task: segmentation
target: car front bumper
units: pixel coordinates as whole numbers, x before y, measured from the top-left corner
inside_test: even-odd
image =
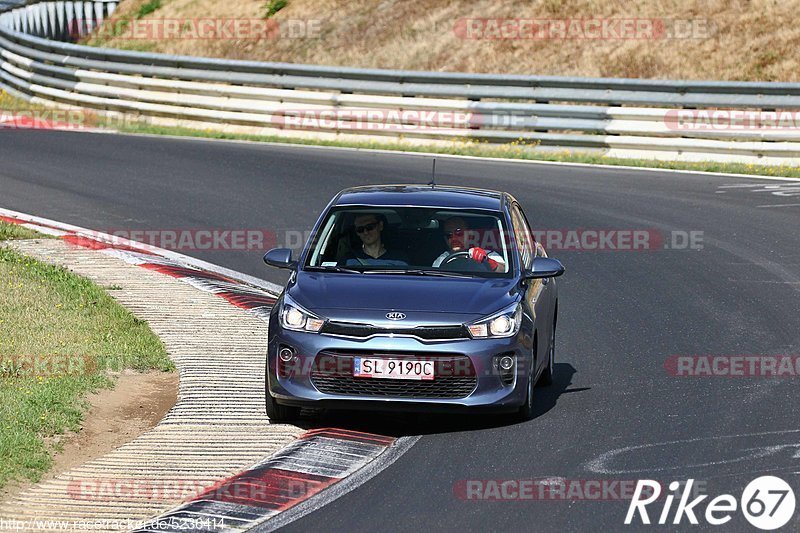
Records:
[[[377,336],[367,339],[355,339],[281,329],[276,321],[272,321],[267,357],[267,393],[272,395],[279,404],[317,408],[413,411],[513,411],[525,401],[527,389],[527,376],[532,363],[529,336],[520,331],[515,337],[492,339],[459,339],[444,341],[422,341],[412,337],[393,336]],[[474,376],[474,386],[471,391],[457,397],[426,397],[425,392],[411,395],[394,395],[384,391],[379,395],[368,392],[351,393],[323,391],[314,366],[319,357],[332,352],[338,354],[424,359],[451,356],[469,358]],[[289,372],[279,371],[278,350],[284,347],[290,347],[296,353]],[[511,355],[515,358],[515,366],[510,377],[502,374],[496,367],[496,356]],[[356,378],[382,382],[391,381],[393,387],[416,386],[419,382],[370,378]]]

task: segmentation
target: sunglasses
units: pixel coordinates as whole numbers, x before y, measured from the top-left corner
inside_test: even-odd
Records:
[[[460,237],[464,235],[464,230],[460,228],[458,228],[452,231],[448,231],[444,233],[446,239],[450,239],[454,236]]]
[[[363,233],[374,230],[377,226],[379,222],[374,222],[361,226],[357,226],[355,227],[355,231],[360,234]]]

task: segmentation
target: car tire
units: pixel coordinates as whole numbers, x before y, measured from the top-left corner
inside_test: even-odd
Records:
[[[516,414],[519,421],[528,421],[534,418],[535,385],[535,378],[536,356],[532,357],[531,368],[528,374],[527,381],[527,390],[524,402],[518,410]],[[534,346],[536,346],[537,341],[534,337]]]
[[[277,423],[292,420],[299,418],[300,411],[299,407],[281,405],[277,403],[267,389],[266,394],[266,413],[271,422],[275,422]]]
[[[539,379],[538,386],[549,386],[553,384],[554,380],[554,364],[556,340],[556,324],[554,320],[548,352],[548,362]]]
[[[535,396],[534,392],[535,388],[532,376],[528,378],[528,388],[525,401],[519,409],[517,413],[517,418],[523,422],[532,420],[534,417],[534,402]]]

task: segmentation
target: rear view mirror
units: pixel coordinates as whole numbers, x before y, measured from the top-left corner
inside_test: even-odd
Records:
[[[537,279],[555,277],[561,276],[565,272],[565,268],[558,259],[543,257],[537,257],[533,259],[532,268],[526,271],[523,277],[526,279]]]
[[[276,248],[268,251],[264,256],[263,260],[267,265],[279,268],[292,269],[297,266],[297,262],[292,260],[292,250],[287,248]]]

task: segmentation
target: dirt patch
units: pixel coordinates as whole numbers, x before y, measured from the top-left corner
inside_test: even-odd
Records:
[[[53,467],[43,476],[41,481],[51,479],[70,469],[102,456],[139,436],[153,427],[161,420],[177,401],[179,378],[177,373],[154,372],[140,373],[125,371],[118,378],[114,389],[101,391],[86,396],[92,407],[85,413],[83,426],[79,432],[61,436],[60,440],[63,444],[63,450],[54,457]],[[0,501],[6,501],[34,484],[29,482],[11,484],[0,491]]]

